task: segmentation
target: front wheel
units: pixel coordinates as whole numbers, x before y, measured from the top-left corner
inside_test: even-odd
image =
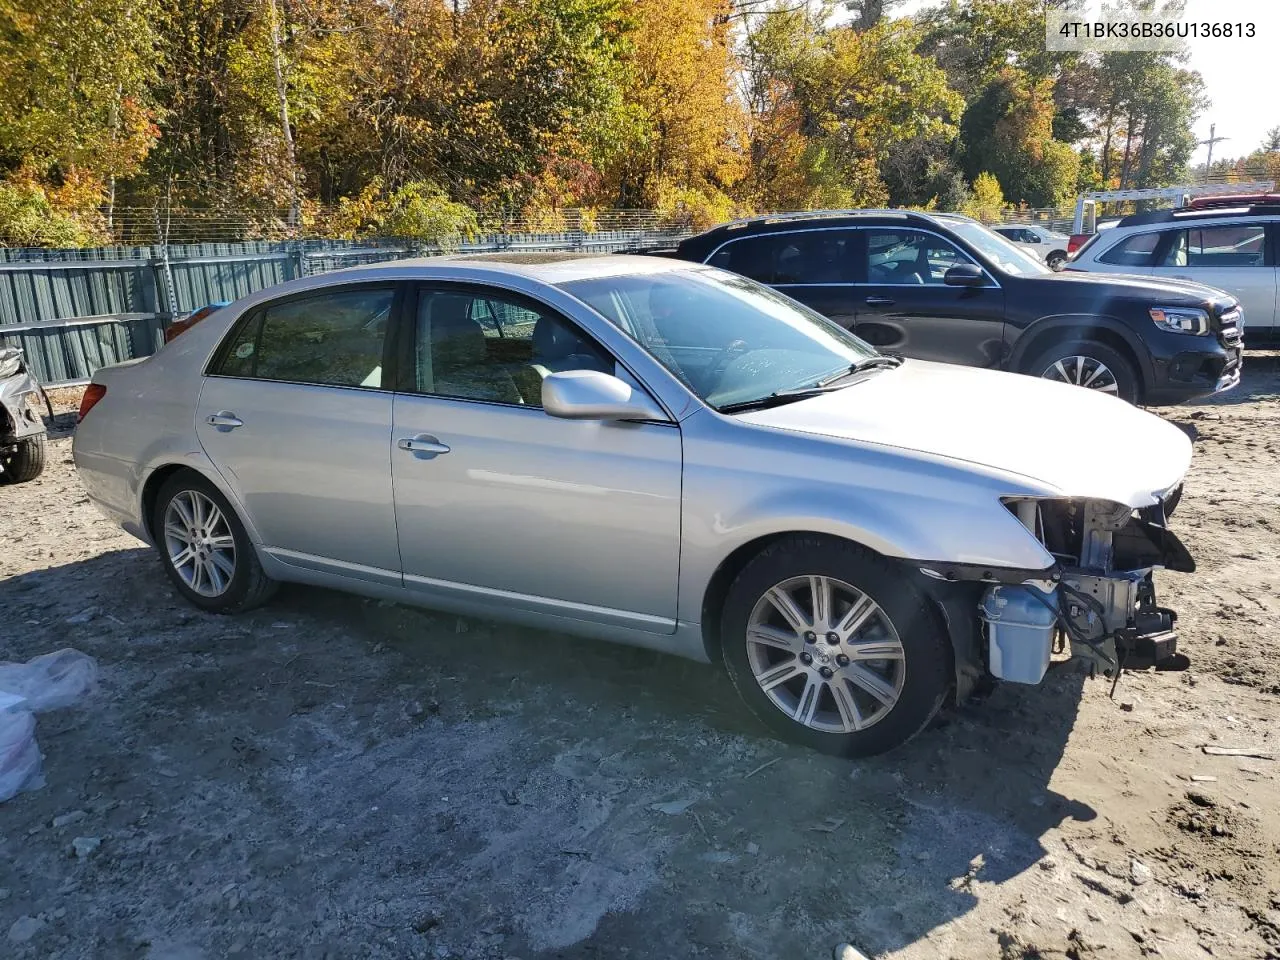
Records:
[[[865,756],[885,752],[909,740],[933,719],[951,683],[951,652],[948,638],[926,600],[889,561],[851,543],[811,537],[787,537],[766,548],[742,570],[730,588],[721,619],[721,652],[732,681],[749,708],[778,734],[824,752],[844,756]]]
[[[1103,343],[1092,340],[1076,340],[1057,344],[1032,359],[1025,367],[1025,373],[1106,393],[1135,404],[1139,401],[1139,379],[1133,364],[1117,350]]]
[[[46,435],[42,433],[17,441],[11,452],[1,454],[3,470],[0,474],[0,480],[15,483],[27,482],[36,478],[42,473],[46,462]]]
[[[181,594],[195,606],[213,613],[236,613],[261,605],[275,592],[276,584],[265,575],[249,537],[235,512],[213,484],[193,471],[184,471],[167,480],[157,498],[152,523],[157,551],[167,574]]]

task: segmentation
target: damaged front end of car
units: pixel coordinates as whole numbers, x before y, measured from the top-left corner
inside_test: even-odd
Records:
[[[960,699],[980,689],[990,677],[1032,685],[1040,682],[1055,654],[1067,653],[1088,665],[1090,672],[1116,680],[1125,669],[1185,670],[1190,661],[1177,651],[1176,612],[1158,604],[1153,577],[1155,568],[1194,573],[1195,561],[1166,523],[1181,494],[1181,484],[1155,497],[1153,505],[1138,507],[1101,499],[1013,497],[1001,501],[1053,558],[1053,564],[1041,570],[972,567],[959,564],[928,564],[918,569],[932,584],[930,591],[951,628],[957,659],[957,694]]]

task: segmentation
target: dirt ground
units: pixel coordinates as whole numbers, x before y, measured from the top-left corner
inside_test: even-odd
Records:
[[[102,678],[90,699],[38,719],[48,785],[0,805],[0,955],[9,958],[679,958],[824,958],[845,939],[876,958],[1280,958],[1280,354],[1250,354],[1243,386],[1222,400],[1168,413],[1197,439],[1194,466],[1173,526],[1200,561],[1198,575],[1161,575],[1163,599],[1178,610],[1189,673],[1126,675],[1112,700],[1106,682],[1055,669],[1040,688],[1001,687],[986,704],[950,713],[903,750],[872,762],[840,762],[774,741],[751,721],[719,670],[642,652],[299,588],[243,618],[205,616],[179,601],[148,551],[100,517],[84,496],[70,462],[71,415],[61,415],[45,476],[0,492],[0,659],[21,660],[69,645],[98,659]],[[1087,433],[1067,431],[1063,452],[1087,453]],[[1264,757],[1206,755],[1203,746],[1251,749]],[[87,857],[72,854],[76,837],[102,841]]]

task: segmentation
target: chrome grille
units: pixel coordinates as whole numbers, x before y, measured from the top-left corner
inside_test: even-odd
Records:
[[[1219,332],[1222,339],[1225,343],[1234,345],[1242,340],[1241,312],[1240,308],[1234,308],[1223,313],[1219,317]]]

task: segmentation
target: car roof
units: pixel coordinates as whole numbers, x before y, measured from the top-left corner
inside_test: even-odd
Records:
[[[690,263],[669,258],[615,254],[598,255],[564,252],[501,251],[488,253],[466,253],[392,261],[372,266],[398,272],[404,271],[420,277],[456,276],[461,270],[482,280],[486,276],[520,276],[551,284],[602,277],[661,273],[690,268]]]
[[[473,253],[393,260],[344,268],[292,280],[254,292],[238,302],[244,310],[278,298],[354,283],[426,280],[446,280],[465,283],[481,283],[533,293],[542,285],[555,285],[580,280],[633,275],[653,275],[675,271],[711,270],[701,264],[663,257],[624,255],[595,255],[564,253],[500,252],[485,254]]]
[[[1280,216],[1280,203],[1250,204],[1246,202],[1239,206],[1168,209],[1128,215],[1119,220],[1118,226],[1122,228],[1127,227],[1163,224],[1172,224],[1187,221],[1230,221],[1264,216],[1273,217]]]
[[[682,257],[696,251],[699,257],[731,239],[800,230],[831,228],[862,225],[882,226],[889,225],[941,226],[949,222],[977,222],[959,214],[896,209],[828,209],[762,214],[725,223],[683,240],[679,245]]]

